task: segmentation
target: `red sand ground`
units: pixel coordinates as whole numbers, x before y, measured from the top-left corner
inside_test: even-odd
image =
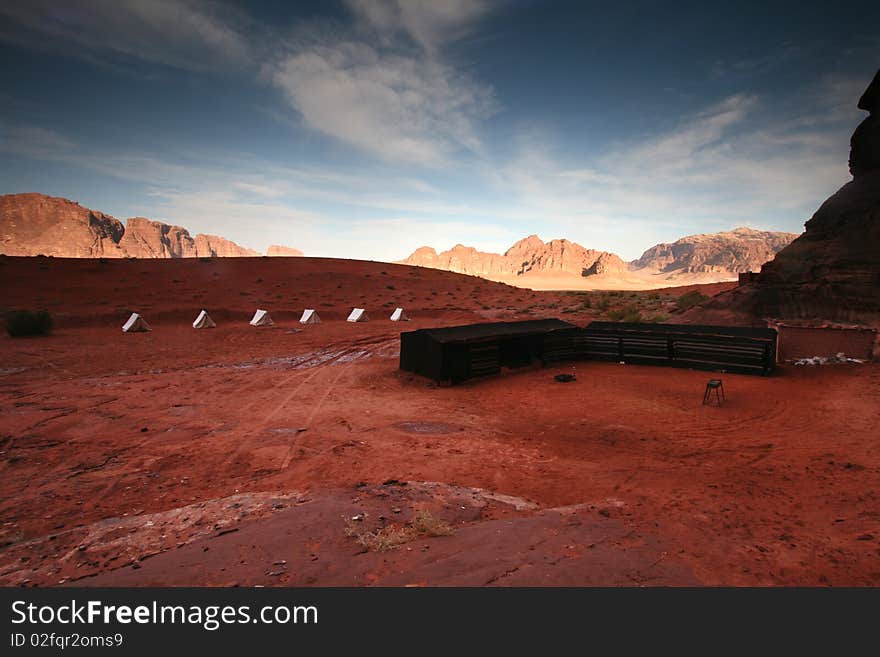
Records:
[[[563,294],[535,293],[449,273],[388,264],[299,258],[166,261],[83,261],[0,258],[0,307],[49,307],[59,324],[52,337],[0,340],[0,584],[205,585],[628,585],[880,585],[880,454],[876,434],[880,371],[876,365],[787,368],[768,378],[724,374],[728,403],[720,408],[700,405],[707,372],[599,363],[576,363],[577,382],[556,384],[551,376],[572,366],[514,372],[456,387],[440,387],[396,369],[400,330],[472,321],[549,316],[578,301]],[[365,551],[350,534],[407,523],[420,508],[452,526],[452,536],[422,536],[389,551]],[[120,328],[130,309],[142,312],[155,329],[149,334],[123,334]],[[269,329],[246,324],[257,306],[268,308],[277,324]],[[204,306],[220,327],[196,332],[188,325]],[[358,325],[342,321],[354,304],[368,308],[374,321]],[[325,323],[302,327],[295,321],[304,306],[317,308]],[[401,325],[385,319],[395,305],[404,305],[415,321]],[[590,315],[572,312],[561,317],[585,323]]]

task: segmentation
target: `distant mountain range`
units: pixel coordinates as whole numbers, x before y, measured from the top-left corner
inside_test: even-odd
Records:
[[[36,193],[0,195],[0,253],[13,256],[32,256],[39,255],[88,258],[109,257],[166,258],[197,257],[228,257],[261,256],[259,252],[241,246],[223,237],[199,233],[193,237],[186,228],[140,217],[129,218],[125,224],[110,215],[84,207],[70,200]],[[301,252],[289,247],[272,245],[266,254],[272,256],[302,256]]]
[[[451,271],[538,289],[611,288],[632,289],[735,279],[739,272],[756,271],[795,238],[795,234],[739,228],[728,232],[688,236],[669,244],[657,244],[636,260],[627,263],[614,253],[587,248],[565,239],[555,239],[545,243],[535,234],[520,240],[502,254],[482,252],[460,244],[440,253],[427,246],[418,249],[401,263]],[[60,257],[124,257],[155,258],[260,256],[258,252],[219,236],[204,234],[191,235],[186,228],[140,217],[129,218],[125,223],[105,213],[87,208],[67,199],[35,193],[0,195],[0,254],[19,256],[49,255]],[[267,251],[268,256],[302,256],[300,250],[274,244]]]
[[[730,231],[684,237],[670,244],[658,244],[648,249],[636,260],[627,263],[614,253],[590,249],[565,239],[555,239],[545,243],[535,234],[520,240],[502,254],[484,252],[459,244],[449,250],[438,253],[431,247],[421,247],[401,263],[447,270],[515,283],[518,277],[532,278],[563,273],[599,282],[598,279],[628,281],[627,287],[639,287],[639,280],[661,283],[665,280],[675,284],[685,284],[692,281],[711,282],[735,279],[740,272],[756,271],[798,236],[793,233],[762,231],[741,227]]]

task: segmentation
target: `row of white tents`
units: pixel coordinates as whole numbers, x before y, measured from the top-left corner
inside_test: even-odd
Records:
[[[143,332],[152,330],[144,318],[138,313],[132,313],[121,329],[125,332]],[[216,324],[204,308],[192,324],[194,329],[216,328]],[[274,324],[267,310],[257,309],[249,324],[253,326],[270,326]],[[370,320],[365,308],[354,308],[347,318],[347,322],[365,322]],[[315,309],[305,309],[299,321],[303,324],[316,324],[322,322]],[[393,321],[411,321],[403,308],[399,307],[394,310],[389,319]]]

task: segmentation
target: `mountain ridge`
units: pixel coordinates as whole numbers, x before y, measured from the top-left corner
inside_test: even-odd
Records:
[[[221,236],[199,233],[194,236],[184,227],[142,217],[131,217],[124,223],[111,215],[85,207],[74,201],[35,192],[0,195],[0,253],[13,256],[33,256],[40,255],[83,258],[111,257],[166,258],[197,257],[237,257],[260,256],[259,252],[239,245]],[[274,245],[270,247],[271,255],[302,255],[300,250]]]
[[[555,239],[545,242],[536,235],[530,235],[516,242],[502,254],[482,251],[460,244],[439,253],[430,246],[421,247],[399,263],[429,267],[480,276],[505,278],[562,272],[584,277],[607,277],[630,275],[661,276],[671,280],[689,275],[705,275],[721,280],[735,279],[739,273],[757,270],[798,236],[792,233],[758,230],[746,227],[739,227],[729,231],[685,236],[672,243],[660,243],[649,248],[637,259],[627,262],[614,253],[588,248],[566,239]]]

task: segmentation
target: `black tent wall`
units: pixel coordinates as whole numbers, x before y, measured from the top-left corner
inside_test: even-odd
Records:
[[[539,361],[546,365],[569,360],[603,360],[766,375],[774,371],[777,334],[774,329],[696,325],[648,324],[593,322],[584,329],[556,319],[515,322],[497,322],[405,332],[401,334],[400,368],[435,380],[457,382],[498,373],[502,367],[516,367]]]
[[[400,368],[439,381],[449,381],[456,383],[469,379],[496,374],[504,367],[521,367],[543,359],[547,336],[559,331],[575,329],[575,325],[560,320],[553,319],[515,322],[497,322],[403,332],[401,336]]]

